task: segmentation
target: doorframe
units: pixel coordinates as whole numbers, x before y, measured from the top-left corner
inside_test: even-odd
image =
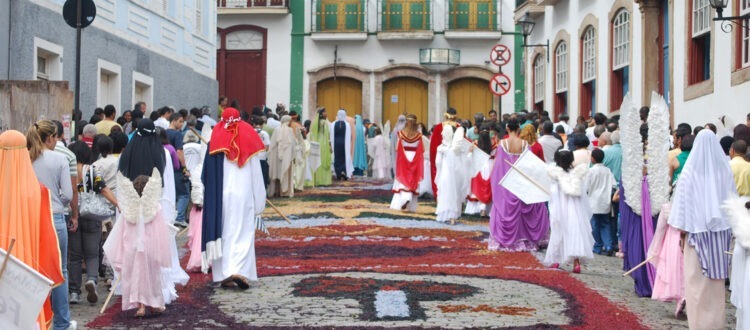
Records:
[[[399,78],[415,78],[427,83],[427,96],[428,100],[427,105],[427,110],[428,118],[419,118],[418,120],[427,124],[430,118],[431,110],[435,107],[434,102],[434,97],[437,88],[435,76],[428,71],[425,67],[414,64],[399,64],[381,68],[374,71],[375,76],[374,97],[375,110],[371,117],[377,122],[383,122],[383,84],[388,81]]]
[[[440,122],[442,119],[442,112],[447,110],[448,104],[448,87],[454,81],[466,78],[471,78],[483,80],[488,83],[488,90],[489,88],[489,82],[495,73],[485,67],[470,65],[459,66],[444,73],[444,77],[441,81],[441,90],[445,92],[440,95],[441,99],[441,103],[444,104],[446,109],[443,110],[437,109],[433,115],[436,120],[434,123]],[[492,96],[492,108],[499,113],[500,98]],[[506,97],[513,97],[511,95]],[[512,87],[511,90],[515,90]]]
[[[349,78],[359,81],[362,85],[362,115],[368,114],[371,118],[370,95],[370,90],[371,86],[370,77],[371,71],[363,69],[357,66],[349,64],[336,64],[335,69],[333,65],[327,65],[314,69],[308,71],[309,81],[308,89],[309,89],[308,101],[307,118],[314,118],[315,113],[317,106],[317,87],[319,82],[336,77]],[[332,109],[326,109],[330,112]],[[335,112],[339,109],[333,109]]]
[[[217,71],[216,75],[219,87],[219,96],[226,96],[224,87],[226,84],[226,63],[228,52],[235,52],[239,53],[244,52],[256,52],[260,51],[262,54],[262,66],[261,70],[263,73],[263,86],[262,90],[264,103],[267,102],[267,79],[268,75],[267,68],[267,60],[268,56],[267,49],[268,37],[267,29],[259,26],[245,24],[235,25],[225,28],[217,28],[217,37],[219,42],[217,46]],[[262,49],[246,50],[226,50],[226,36],[230,33],[243,30],[252,30],[262,33],[263,37]],[[257,105],[250,105],[251,107]]]

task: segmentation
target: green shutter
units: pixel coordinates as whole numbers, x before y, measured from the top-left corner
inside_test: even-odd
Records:
[[[316,31],[321,31],[323,28],[323,24],[324,24],[323,20],[322,9],[322,5],[321,1],[317,1],[315,10],[316,16],[316,23],[317,21]]]
[[[363,6],[356,4],[345,4],[345,30],[362,30],[362,26],[363,26],[362,22],[360,10]]]
[[[338,9],[338,4],[325,4],[325,10],[324,17],[325,17],[323,29],[329,31],[334,30],[334,31],[338,29],[337,15]]]
[[[477,19],[477,23],[476,29],[480,29],[485,30],[489,28],[490,16],[490,5],[487,3],[477,3],[477,13],[476,11]]]
[[[389,30],[403,30],[403,22],[402,24],[403,18],[403,4],[399,3],[390,3],[389,8],[389,27],[388,25]]]
[[[412,3],[410,6],[410,30],[425,30],[425,3]]]
[[[454,15],[455,25],[451,28],[456,29],[469,29],[470,3],[459,3],[454,5],[454,11],[455,9]]]

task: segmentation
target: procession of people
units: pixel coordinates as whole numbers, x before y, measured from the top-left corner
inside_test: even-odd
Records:
[[[247,111],[222,104],[219,122],[211,120],[209,108],[176,111],[166,106],[145,117],[146,104],[140,102],[121,125],[115,121],[116,108],[107,105],[96,126],[76,118],[75,142],[66,145],[61,122],[37,120],[25,134],[11,130],[0,135],[0,175],[5,185],[0,201],[7,211],[0,219],[0,246],[5,247],[9,236],[22,237],[13,253],[57,284],[37,321],[40,327],[75,328],[68,305],[81,303],[81,295],[92,305],[100,300],[96,288],[99,278],[122,299],[122,308],[137,317],[167,313],[169,304],[178,298],[176,287],[189,282],[188,272],[209,272],[217,286],[247,290],[258,277],[255,246],[256,230],[266,230],[262,216],[268,198],[290,198],[302,190],[363,178],[392,183],[391,210],[408,213],[418,212],[418,204],[435,200],[434,220],[455,227],[467,216],[486,219],[488,226],[487,250],[508,252],[545,251],[542,263],[551,268],[571,267],[574,273],[584,272],[586,263],[597,255],[622,258],[623,270],[633,278],[635,295],[675,303],[676,316],[684,312],[692,329],[711,329],[725,327],[725,280],[730,278],[731,302],[737,306],[737,328],[750,324],[747,260],[750,247],[750,164],[748,156],[750,129],[744,124],[718,130],[713,122],[693,128],[685,122],[671,130],[668,109],[659,100],[641,109],[630,106],[627,95],[620,115],[608,118],[602,114],[571,127],[562,113],[556,124],[545,110],[498,115],[493,111],[459,119],[457,109],[447,108],[440,122],[427,131],[426,119],[407,112],[394,123],[378,123],[339,108],[333,121],[328,120],[328,109],[317,107],[310,121],[302,124],[299,114],[279,104],[275,111],[262,105]],[[187,231],[190,257],[186,268],[180,265],[176,237]]]

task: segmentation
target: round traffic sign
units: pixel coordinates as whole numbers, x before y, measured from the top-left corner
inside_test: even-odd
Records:
[[[499,73],[494,75],[490,81],[489,86],[490,90],[493,94],[498,96],[502,96],[506,94],[510,91],[512,85],[510,78],[506,75],[502,73]]]
[[[77,28],[77,2],[81,1],[81,9],[82,7],[81,16],[81,28],[84,28],[90,25],[94,20],[96,16],[96,7],[93,0],[67,0],[66,1],[63,6],[63,17],[67,25],[71,26],[73,28]]]
[[[498,66],[503,66],[511,62],[511,50],[506,46],[502,44],[498,44],[493,47],[490,53],[490,59],[492,63]]]

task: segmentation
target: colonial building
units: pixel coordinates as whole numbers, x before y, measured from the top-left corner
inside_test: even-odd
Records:
[[[96,17],[92,25],[82,31],[80,107],[86,119],[95,109],[112,103],[120,112],[132,108],[136,101],[146,101],[150,110],[157,106],[170,105],[179,108],[206,105],[215,107],[217,100],[217,84],[215,79],[216,3],[209,0],[96,0]],[[65,80],[70,82],[70,89],[75,89],[76,30],[65,24],[62,14],[63,0],[0,0],[0,80]]]
[[[717,15],[708,0],[671,1],[667,0],[520,0],[516,2],[515,18],[517,22],[526,17],[536,22],[535,28],[528,38],[527,44],[546,44],[549,40],[549,49],[542,47],[529,48],[523,58],[526,72],[526,107],[544,109],[556,115],[567,111],[573,119],[579,115],[588,117],[597,112],[612,114],[618,111],[624,95],[630,92],[636,105],[649,105],[652,90],[664,95],[670,106],[673,125],[684,122],[697,126],[715,122],[720,115],[728,115],[734,123],[744,122],[749,109],[743,106],[750,97],[750,64],[747,20],[744,28],[738,27],[727,33],[728,27],[712,20]],[[724,16],[750,13],[750,1],[732,0],[724,11]]]
[[[325,106],[331,119],[339,108],[345,108],[350,115],[359,114],[376,122],[395,121],[398,115],[405,112],[416,113],[420,121],[431,124],[441,121],[443,112],[449,107],[456,107],[461,118],[472,118],[475,112],[486,113],[492,109],[510,112],[523,105],[523,78],[512,62],[501,69],[511,78],[513,88],[501,99],[493,95],[489,88],[491,77],[498,72],[498,67],[490,63],[490,50],[501,42],[517,53],[520,34],[514,32],[513,13],[514,4],[498,0],[451,0],[441,1],[419,0],[218,0],[218,77],[221,94],[239,101],[246,110],[265,103],[273,109],[277,102],[289,103],[291,109],[300,111],[308,119],[318,106]]]

